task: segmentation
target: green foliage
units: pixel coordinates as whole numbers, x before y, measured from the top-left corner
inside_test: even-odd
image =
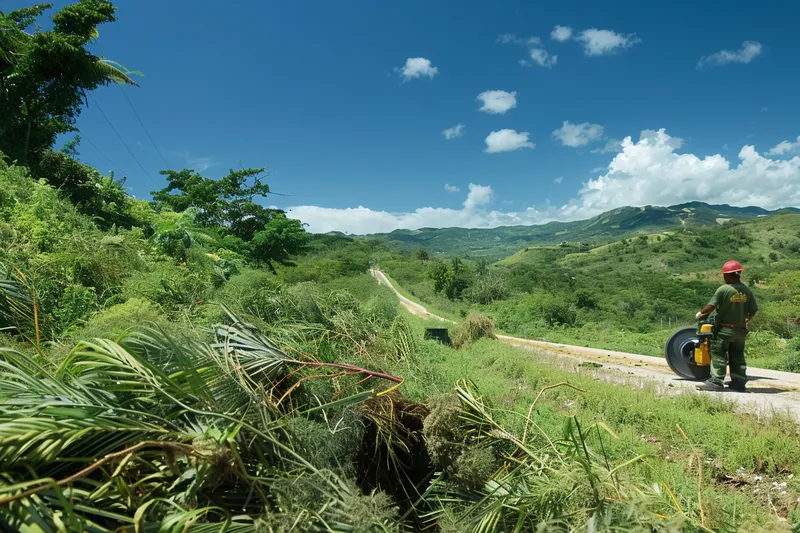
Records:
[[[156,206],[168,208],[179,213],[193,209],[195,221],[202,226],[218,228],[224,235],[234,239],[249,251],[251,258],[272,268],[272,262],[284,263],[292,256],[303,250],[309,238],[299,221],[287,218],[283,211],[264,207],[256,202],[256,198],[266,198],[269,193],[269,186],[264,181],[263,169],[230,170],[229,174],[218,180],[203,177],[192,170],[186,169],[179,171],[167,170],[160,172],[167,177],[167,187],[152,194]],[[235,250],[241,246],[227,241],[224,245]]]
[[[62,294],[57,305],[58,312],[56,316],[56,322],[52,325],[56,331],[64,332],[73,327],[82,323],[94,312],[99,309],[99,301],[98,296],[92,288],[79,285],[67,286]]]
[[[144,221],[138,218],[133,205],[134,201],[124,190],[125,179],[115,180],[113,173],[107,177],[102,176],[97,170],[82,164],[75,159],[63,153],[50,150],[42,150],[36,168],[35,174],[41,176],[53,187],[62,191],[75,205],[80,212],[94,219],[101,228],[108,229],[114,226],[129,228],[137,224],[141,225]]]
[[[10,160],[22,163],[35,163],[53,145],[58,135],[74,130],[74,124],[81,110],[86,92],[112,82],[135,84],[126,70],[91,54],[86,47],[98,36],[97,26],[114,21],[115,7],[107,0],[83,0],[78,3],[66,6],[52,16],[53,27],[47,31],[37,27],[32,35],[26,31],[52,5],[44,4],[4,14],[0,11],[0,148]]]
[[[505,299],[509,296],[509,291],[507,287],[505,278],[497,273],[485,274],[477,278],[471,286],[463,292],[463,296],[471,302],[486,305]]]

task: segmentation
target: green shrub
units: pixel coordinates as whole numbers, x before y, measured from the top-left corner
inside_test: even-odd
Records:
[[[136,329],[140,329],[154,326],[170,330],[174,328],[154,304],[142,298],[131,298],[125,302],[108,308],[93,315],[83,327],[72,332],[71,337],[76,340],[96,338],[118,338],[124,334]]]
[[[570,304],[563,300],[557,295],[541,298],[537,303],[535,310],[536,315],[547,323],[550,327],[559,326],[572,326],[576,324],[577,314]]]
[[[59,303],[57,312],[55,314],[57,321],[54,325],[57,332],[61,333],[79,324],[84,321],[99,308],[98,297],[93,287],[86,287],[79,285],[71,285],[62,293]]]
[[[471,302],[486,305],[490,304],[495,301],[503,300],[507,298],[509,293],[505,280],[502,276],[495,274],[489,274],[484,276],[479,277],[472,286],[464,291],[463,296]]]
[[[756,331],[751,333],[746,337],[745,350],[745,356],[749,359],[754,359],[770,357],[783,352],[787,347],[787,341],[770,331]]]

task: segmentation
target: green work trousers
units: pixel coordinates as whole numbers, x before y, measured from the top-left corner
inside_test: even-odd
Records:
[[[745,334],[735,333],[732,335],[725,335],[719,334],[712,340],[711,353],[711,381],[722,386],[726,373],[726,367],[730,365],[730,373],[732,382],[734,386],[739,385],[744,386],[747,381],[746,372],[747,369],[744,354],[745,344]]]

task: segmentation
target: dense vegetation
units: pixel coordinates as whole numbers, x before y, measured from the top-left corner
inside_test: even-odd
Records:
[[[80,162],[77,140],[54,152],[54,135],[71,129],[81,105],[72,97],[120,76],[84,49],[100,23],[113,20],[113,6],[104,0],[83,0],[54,14],[55,30],[26,33],[44,7],[0,15],[2,127],[11,124],[16,131],[0,138],[0,530],[25,532],[384,531],[732,531],[785,530],[800,519],[795,465],[800,454],[797,425],[787,418],[738,416],[730,406],[695,395],[656,397],[649,391],[608,385],[535,355],[494,343],[492,319],[470,314],[453,332],[454,348],[423,338],[424,321],[401,313],[394,295],[366,274],[375,259],[399,278],[416,284],[457,315],[471,307],[491,312],[509,330],[519,304],[520,324],[537,315],[538,327],[561,333],[594,315],[635,325],[644,309],[609,304],[602,291],[622,291],[602,272],[614,266],[634,303],[636,273],[656,257],[645,251],[660,245],[691,273],[711,268],[712,252],[684,258],[680,240],[700,238],[695,233],[580,251],[566,246],[527,251],[501,264],[454,259],[438,264],[426,255],[395,252],[380,240],[308,235],[298,222],[260,204],[270,192],[260,169],[243,169],[214,180],[188,169],[163,171],[168,183],[150,202],[128,196],[121,182]],[[775,304],[774,317],[793,317],[795,243],[786,236],[795,219],[777,217],[744,228],[759,239],[751,260],[765,255],[758,283]],[[664,299],[678,311],[711,281],[668,277],[655,289],[679,292]],[[80,60],[77,67],[60,69],[61,53]],[[56,54],[43,77],[43,48]],[[49,102],[54,87],[67,92]],[[20,127],[31,138],[20,145]]]
[[[415,260],[380,259],[380,266],[412,296],[455,319],[477,311],[492,317],[501,330],[525,337],[586,345],[660,356],[666,339],[677,327],[692,324],[694,313],[704,305],[722,281],[718,271],[723,262],[734,257],[745,263],[745,280],[750,283],[760,303],[760,311],[753,323],[747,347],[750,364],[800,372],[800,344],[797,337],[800,313],[800,214],[787,212],[740,223],[732,221],[717,227],[681,228],[600,245],[565,243],[552,246],[529,247],[491,266],[487,261],[452,258],[430,260],[428,252],[415,254]]]

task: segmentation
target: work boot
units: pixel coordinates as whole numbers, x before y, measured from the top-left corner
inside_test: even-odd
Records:
[[[704,391],[717,392],[724,392],[724,386],[715,382],[711,380],[708,380],[696,386],[696,390]]]
[[[745,383],[741,382],[736,382],[731,381],[727,385],[730,390],[737,392],[743,393],[747,392]]]

